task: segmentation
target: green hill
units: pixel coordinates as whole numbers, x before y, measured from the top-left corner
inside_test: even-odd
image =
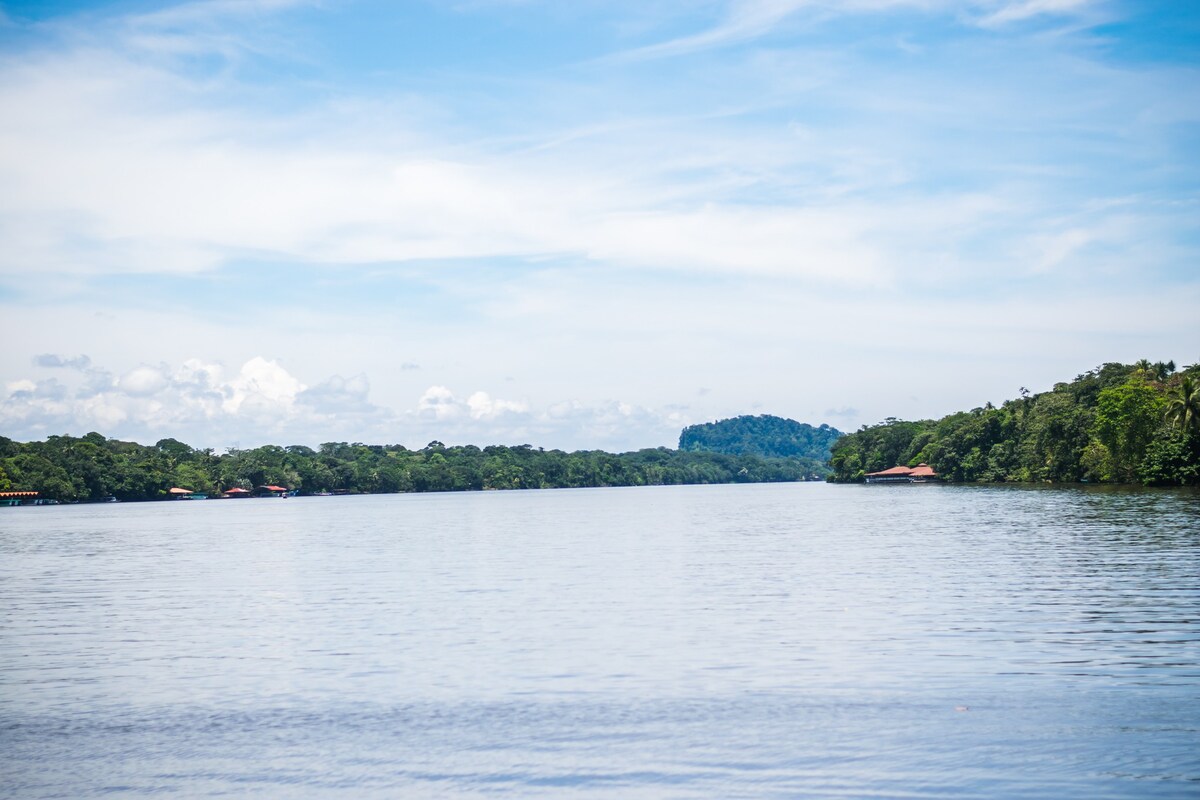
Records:
[[[833,443],[844,434],[824,423],[818,427],[771,415],[743,416],[687,427],[680,434],[679,451],[705,451],[737,455],[754,455],[767,458],[810,459],[818,471],[827,471],[824,467],[829,460]]]

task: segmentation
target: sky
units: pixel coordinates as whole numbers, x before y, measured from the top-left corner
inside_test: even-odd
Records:
[[[0,1],[0,434],[20,441],[91,431],[150,444],[167,437],[218,450],[271,443],[528,444],[549,448],[625,450],[676,444],[683,426],[743,414],[772,414],[849,431],[891,417],[923,420],[1049,388],[1107,361],[1200,362],[1200,4],[1162,0],[405,0]]]

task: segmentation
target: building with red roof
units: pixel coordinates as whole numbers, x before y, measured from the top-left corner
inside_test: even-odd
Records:
[[[866,474],[866,483],[908,483],[929,481],[937,479],[937,474],[928,464],[922,463],[915,467],[897,466],[881,471]]]

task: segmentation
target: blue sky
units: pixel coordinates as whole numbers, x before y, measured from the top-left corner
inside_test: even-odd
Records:
[[[928,418],[1043,389],[1108,360],[1200,361],[1200,8],[1186,3],[1083,0],[737,0],[702,2],[298,2],[294,0],[0,3],[0,428],[17,440],[91,431],[149,442],[169,435],[206,447],[330,441],[488,443],[619,449],[673,444],[683,425],[744,413],[772,413],[849,430],[887,417]]]

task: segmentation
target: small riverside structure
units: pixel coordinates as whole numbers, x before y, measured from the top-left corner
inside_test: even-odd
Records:
[[[937,474],[928,464],[922,463],[913,468],[905,466],[896,466],[886,470],[866,474],[866,483],[907,483],[924,482],[936,480]]]
[[[35,491],[6,491],[0,493],[0,506],[18,506],[24,504],[35,504],[39,493]]]

